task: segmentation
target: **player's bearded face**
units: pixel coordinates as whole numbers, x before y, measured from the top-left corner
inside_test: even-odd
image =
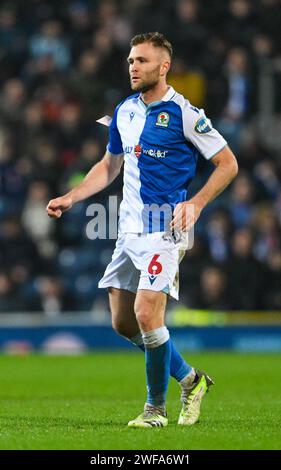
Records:
[[[150,71],[142,71],[137,78],[137,79],[133,78],[131,74],[130,80],[132,90],[142,92],[146,92],[155,87],[159,81],[160,75],[159,76],[160,65],[158,65],[154,70]]]
[[[130,79],[131,87],[133,91],[145,92],[149,90],[154,88],[158,83],[160,79],[161,75],[160,71],[161,69],[161,57],[158,49],[153,46],[149,44],[144,43],[133,47],[128,58]]]

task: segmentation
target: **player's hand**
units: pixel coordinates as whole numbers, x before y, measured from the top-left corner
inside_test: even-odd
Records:
[[[58,218],[61,217],[62,213],[68,210],[72,207],[73,203],[72,198],[69,196],[64,196],[54,199],[50,200],[46,208],[47,213],[50,217],[54,218]]]
[[[173,219],[170,225],[171,230],[182,231],[186,232],[190,230],[196,222],[201,214],[202,208],[194,199],[190,199],[192,200],[187,201],[177,204],[173,214]]]

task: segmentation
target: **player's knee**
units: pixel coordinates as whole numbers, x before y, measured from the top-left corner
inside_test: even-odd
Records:
[[[151,311],[149,309],[145,309],[144,308],[136,310],[136,318],[141,330],[147,331],[151,328],[153,328]]]
[[[134,308],[135,308],[135,313],[138,324],[141,330],[145,331],[149,331],[162,325],[163,321],[164,310],[163,303],[163,299],[154,293],[151,295],[149,292],[147,295],[139,297],[136,300]]]

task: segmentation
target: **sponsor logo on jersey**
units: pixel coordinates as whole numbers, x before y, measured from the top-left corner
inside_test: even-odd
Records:
[[[132,111],[130,114],[130,122],[131,122],[135,115],[134,111],[133,113]]]
[[[148,155],[152,157],[159,158],[165,158],[168,152],[167,150],[151,149],[143,149],[143,154]]]
[[[169,122],[170,118],[168,113],[166,112],[160,112],[157,117],[156,126],[168,127]]]
[[[194,127],[195,131],[200,134],[204,134],[210,132],[212,129],[210,121],[205,117],[201,117],[196,123]]]
[[[155,254],[152,258],[149,264],[148,269],[150,284],[152,285],[155,281],[157,277],[162,271],[162,264],[158,261],[157,261],[160,256],[160,254]]]
[[[140,144],[138,144],[134,146],[134,152],[136,157],[138,158],[140,157],[142,152],[142,148]]]

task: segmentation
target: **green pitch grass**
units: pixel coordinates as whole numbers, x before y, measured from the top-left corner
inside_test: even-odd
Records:
[[[141,412],[145,398],[145,378],[142,352],[102,353],[76,357],[54,357],[38,356],[16,357],[0,356],[0,449],[86,449],[90,450],[121,449],[187,450],[198,449],[281,449],[281,433],[280,420],[281,398],[280,388],[281,378],[280,355],[216,353],[192,354],[186,355],[192,364],[207,371],[217,382],[203,400],[200,423],[190,427],[180,427],[176,424],[180,409],[179,388],[175,381],[171,379],[168,396],[169,424],[167,428],[142,430],[127,428],[126,423]]]

